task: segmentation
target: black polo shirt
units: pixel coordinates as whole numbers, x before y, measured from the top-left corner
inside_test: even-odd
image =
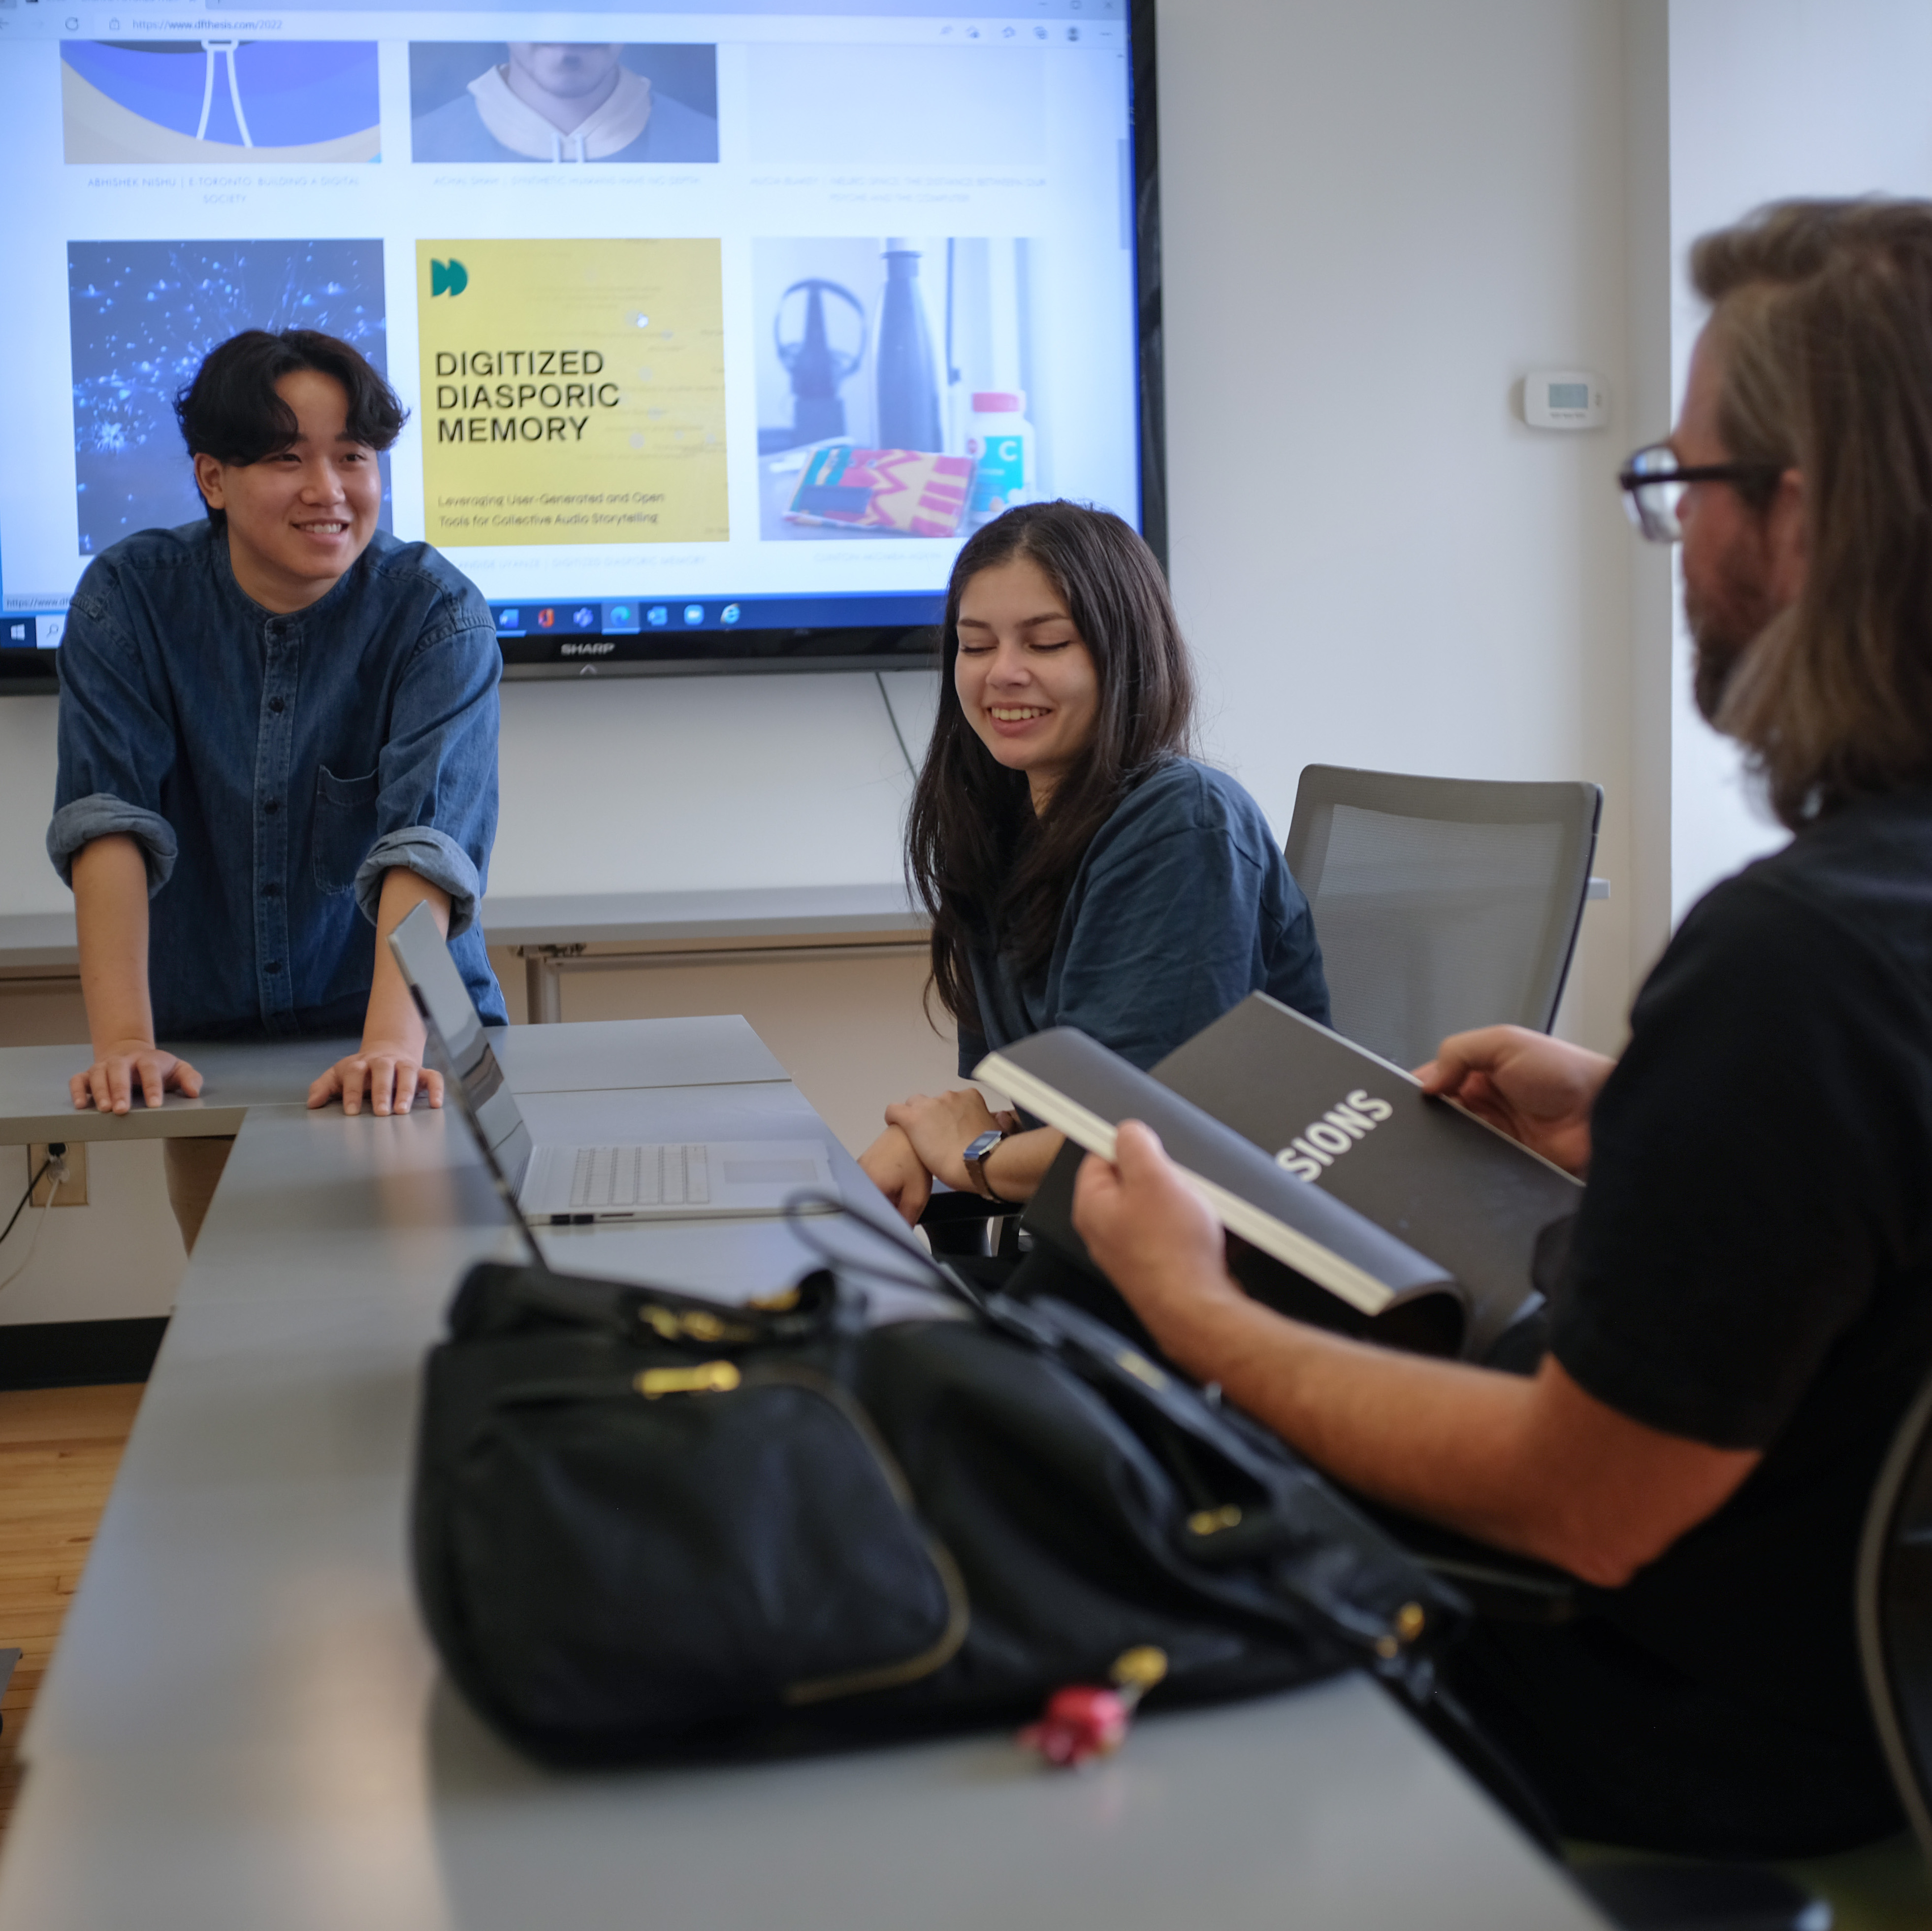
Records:
[[[1568,1830],[1676,1848],[1797,1854],[1882,1836],[1901,1824],[1869,1714],[1855,1631],[1855,1562],[1865,1508],[1892,1435],[1932,1366],[1932,791],[1844,808],[1714,890],[1689,914],[1633,1008],[1631,1042],[1595,1107],[1589,1182],[1552,1314],[1552,1349],[1571,1377],[1599,1400],[1660,1431],[1764,1457],[1733,1497],[1620,1590],[1590,1592],[1590,1614],[1564,1629],[1484,1635],[1469,1662],[1500,1728],[1552,1793]]]

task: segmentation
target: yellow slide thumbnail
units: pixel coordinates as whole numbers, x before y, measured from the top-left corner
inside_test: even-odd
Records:
[[[728,536],[720,248],[716,239],[494,240],[419,241],[417,258],[426,539],[441,546],[724,540]]]

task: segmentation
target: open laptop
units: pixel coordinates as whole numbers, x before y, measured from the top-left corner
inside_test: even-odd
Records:
[[[400,921],[388,941],[442,1062],[448,1092],[473,1134],[504,1197],[528,1221],[552,1224],[779,1215],[791,1196],[808,1189],[838,1197],[824,1142],[814,1140],[601,1145],[535,1143],[494,1053],[473,1002],[428,906],[421,905]]]

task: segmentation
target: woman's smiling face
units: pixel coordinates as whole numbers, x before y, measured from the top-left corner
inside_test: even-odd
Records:
[[[1036,813],[1092,740],[1098,716],[1099,682],[1094,662],[1059,592],[1034,560],[1022,555],[976,572],[964,587],[959,609],[954,686],[965,717],[997,762],[1025,773]]]

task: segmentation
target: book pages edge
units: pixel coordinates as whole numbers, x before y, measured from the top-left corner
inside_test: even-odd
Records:
[[[1207,1200],[1228,1230],[1313,1281],[1367,1317],[1374,1317],[1390,1306],[1396,1296],[1385,1284],[1272,1215],[1177,1162],[1177,1168]],[[1112,1125],[996,1052],[977,1063],[974,1074],[1007,1094],[1015,1102],[1092,1152],[1112,1161],[1116,1155],[1116,1134]]]

